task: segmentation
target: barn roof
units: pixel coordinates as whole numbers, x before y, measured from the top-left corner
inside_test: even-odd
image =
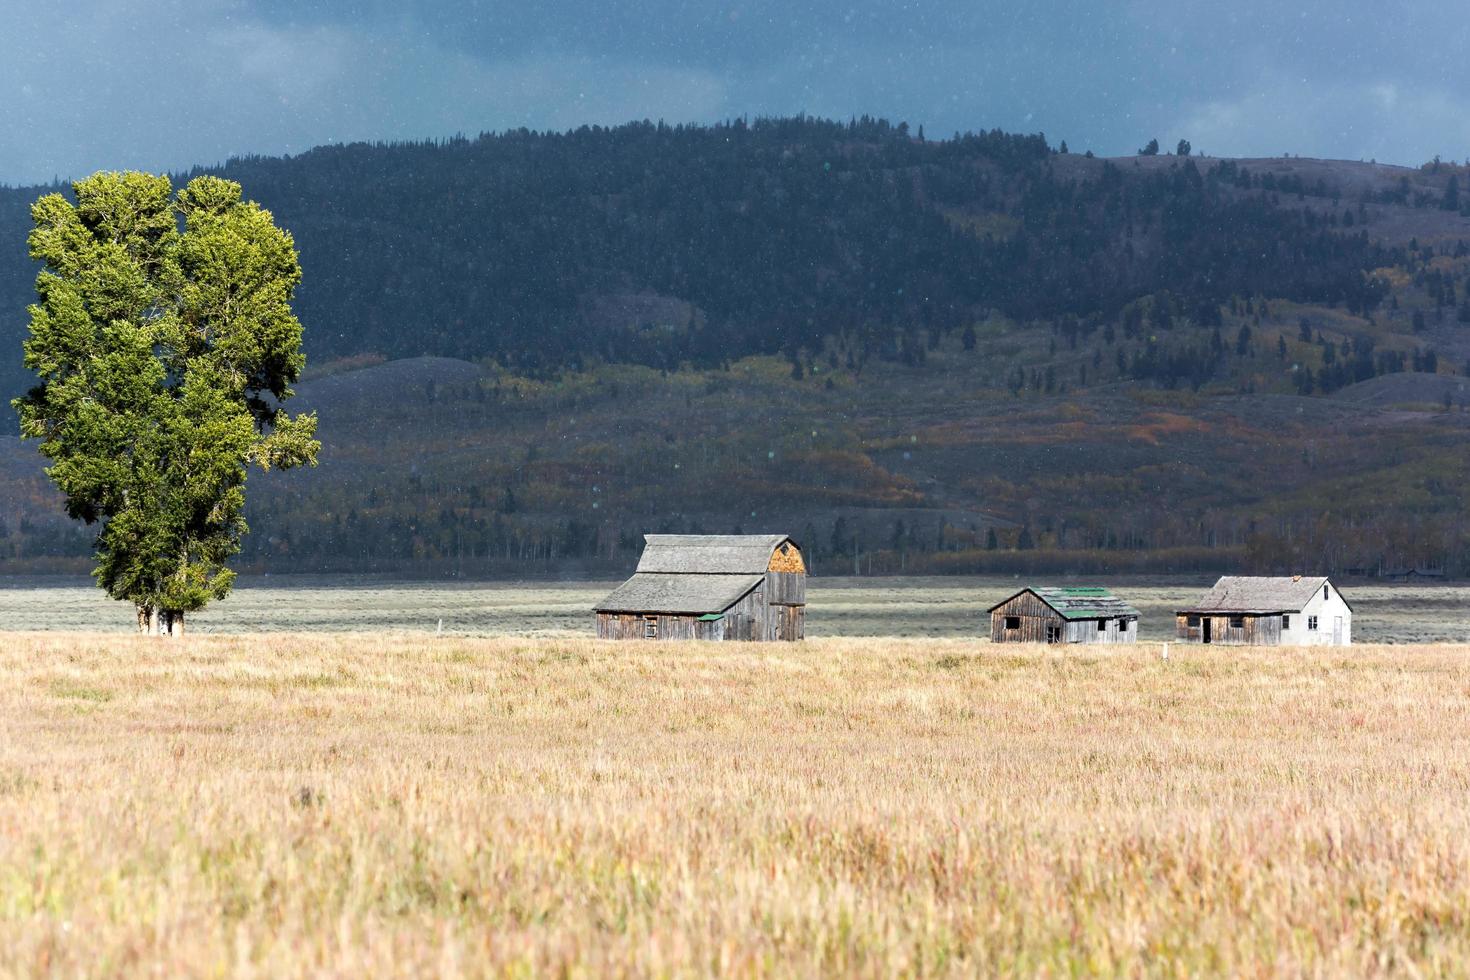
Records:
[[[760,574],[689,574],[639,571],[602,601],[594,611],[609,613],[687,614],[711,614],[724,612],[762,582],[765,574],[763,568]]]
[[[1025,592],[1031,592],[1066,620],[1081,620],[1140,615],[1138,610],[1114,595],[1105,587],[1035,587],[1024,589],[992,607],[989,611],[993,612]]]
[[[691,535],[649,534],[635,574],[600,603],[594,611],[605,613],[633,613],[695,615],[723,613],[761,583],[777,548],[791,539],[783,534],[745,535]]]
[[[1329,580],[1323,576],[1288,576],[1270,577],[1224,576],[1194,605],[1178,611],[1182,613],[1219,612],[1265,614],[1288,613],[1301,610]]]
[[[777,534],[757,535],[693,535],[647,534],[645,547],[636,572],[712,574],[764,574],[777,547],[789,540],[789,536]]]

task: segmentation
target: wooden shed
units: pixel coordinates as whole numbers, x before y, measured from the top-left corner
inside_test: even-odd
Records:
[[[991,608],[991,638],[993,642],[1069,643],[1103,644],[1132,643],[1137,641],[1138,610],[1101,587],[1034,587],[1024,589]]]
[[[1282,577],[1223,576],[1196,604],[1176,612],[1176,636],[1180,641],[1235,645],[1350,645],[1352,608],[1325,576],[1298,576]]]
[[[798,545],[785,535],[678,535],[646,534],[645,547],[634,575],[595,607],[598,637],[607,639],[792,641],[804,639],[806,568]]]

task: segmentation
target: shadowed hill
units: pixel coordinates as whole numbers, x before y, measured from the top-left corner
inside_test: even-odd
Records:
[[[1424,564],[1470,572],[1465,497],[1466,372],[1470,362],[1470,215],[1454,205],[1466,171],[1287,158],[1239,161],[1158,156],[1104,160],[1052,151],[1041,138],[989,133],[925,143],[884,122],[794,119],[709,127],[630,126],[553,135],[522,132],[432,144],[327,147],[290,159],[235,160],[222,169],[296,234],[306,275],[298,303],[312,365],[296,406],[321,413],[322,467],[297,480],[253,479],[245,561],[276,570],[406,566],[514,575],[572,560],[625,568],[645,531],[791,530],[824,571],[1342,569]],[[31,449],[6,436],[0,444],[0,561],[26,564],[85,552],[86,533],[61,519]],[[23,383],[18,351],[34,271],[24,257],[25,209],[39,189],[0,191],[0,342],[17,353],[0,370],[12,391]]]
[[[1284,161],[1225,162],[1161,157],[1106,161],[1053,153],[1041,137],[986,133],[923,143],[887,122],[787,119],[704,127],[639,124],[552,134],[517,132],[439,143],[324,147],[293,158],[235,160],[221,168],[296,235],[306,276],[298,301],[309,356],[316,361],[372,353],[391,359],[425,355],[498,359],[527,373],[549,373],[593,358],[665,366],[819,347],[830,336],[852,336],[863,352],[912,346],[918,332],[959,330],[985,309],[1016,317],[1115,316],[1128,303],[1165,289],[1192,315],[1239,293],[1367,307],[1383,292],[1367,274],[1395,257],[1358,229],[1341,228],[1337,210],[1394,196],[1400,179],[1414,178],[1414,193],[1443,192],[1443,181],[1386,168]],[[0,345],[20,338],[34,270],[24,256],[27,206],[37,189],[0,191]],[[25,380],[9,360],[0,364],[0,387],[15,391]],[[1397,204],[1384,203],[1372,219],[1385,222]]]

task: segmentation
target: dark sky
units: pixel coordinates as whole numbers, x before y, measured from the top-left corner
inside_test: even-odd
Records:
[[[1458,4],[1355,0],[1037,0],[846,3],[812,0],[704,3],[699,0],[442,0],[69,0],[65,4],[8,3],[0,36],[0,183],[26,183],[107,168],[175,169],[246,153],[294,153],[325,142],[441,136],[513,127],[554,128],[646,118],[682,121],[801,112],[843,118],[863,112],[924,125],[931,137],[980,127],[1035,132],[1104,154],[1128,153],[1155,136],[1169,149],[1182,136],[1210,155],[1307,155],[1418,164],[1434,156],[1470,158],[1470,13]]]

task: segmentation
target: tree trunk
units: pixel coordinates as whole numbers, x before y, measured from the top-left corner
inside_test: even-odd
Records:
[[[184,613],[180,611],[159,610],[149,606],[138,606],[137,611],[138,632],[144,635],[172,638],[183,637],[185,630]]]
[[[171,638],[181,638],[184,634],[184,612],[168,610],[159,612],[159,635]]]

